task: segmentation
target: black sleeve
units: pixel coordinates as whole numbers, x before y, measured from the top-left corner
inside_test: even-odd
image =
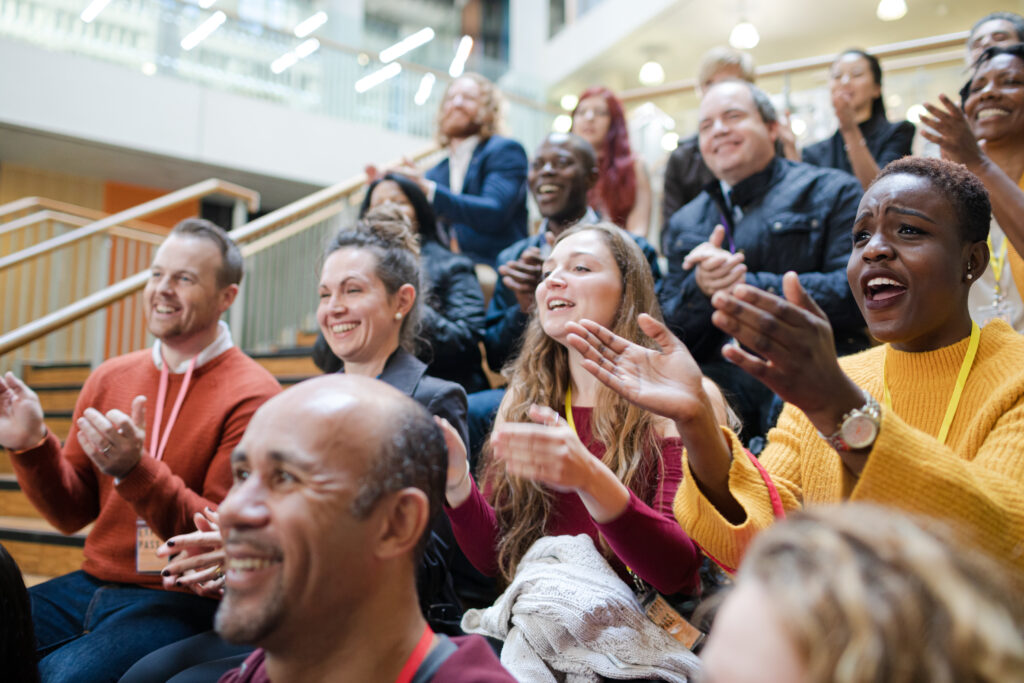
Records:
[[[883,168],[890,162],[910,154],[916,128],[910,121],[901,121],[890,129],[890,136],[884,143],[875,160],[879,168]]]
[[[437,310],[434,306],[424,306],[423,335],[429,340],[432,348],[432,368],[439,374],[447,375],[449,369],[457,373],[467,366],[479,366],[481,361],[478,343],[481,339],[485,316],[483,295],[471,261],[467,258],[454,256],[444,263],[443,269],[429,294],[436,299]]]

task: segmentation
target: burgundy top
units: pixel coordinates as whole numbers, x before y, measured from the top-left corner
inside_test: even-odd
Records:
[[[682,591],[695,592],[699,586],[700,553],[693,541],[684,533],[674,517],[672,505],[676,491],[682,479],[682,443],[678,437],[659,439],[660,459],[655,486],[651,487],[651,494],[641,498],[632,490],[629,504],[624,513],[610,523],[598,524],[592,519],[579,496],[574,493],[552,491],[554,506],[545,531],[545,535],[575,535],[585,533],[592,537],[597,546],[600,533],[617,556],[608,559],[624,579],[628,578],[627,565],[640,577],[666,595]],[[470,497],[457,508],[445,507],[458,543],[472,564],[484,574],[492,576],[498,573],[496,548],[499,534],[495,511],[474,483]],[[591,434],[591,408],[573,407],[573,417],[581,441],[595,457],[602,457],[605,449]]]
[[[430,680],[439,683],[516,683],[516,679],[503,668],[490,645],[481,636],[472,635],[450,638],[457,648],[445,661]],[[220,678],[218,683],[270,683],[265,666],[265,650],[257,649],[243,663],[241,667],[230,670]]]

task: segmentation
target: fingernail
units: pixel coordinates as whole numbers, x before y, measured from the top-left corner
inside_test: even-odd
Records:
[[[170,573],[167,569],[163,569],[161,573],[162,576],[166,577],[170,575]]]
[[[180,587],[181,586],[182,586],[181,580],[175,580],[175,585]]]
[[[173,540],[169,540],[165,543],[170,547],[172,547],[175,545],[175,541]]]

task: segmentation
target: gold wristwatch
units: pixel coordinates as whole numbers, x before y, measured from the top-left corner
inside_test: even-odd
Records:
[[[840,421],[838,429],[829,437],[819,432],[820,436],[827,441],[832,448],[838,451],[853,451],[867,449],[871,447],[875,441],[880,430],[881,411],[879,403],[868,393],[864,392],[866,401],[864,405],[854,409],[845,414]]]

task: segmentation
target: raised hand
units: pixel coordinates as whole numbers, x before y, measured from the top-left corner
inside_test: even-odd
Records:
[[[801,286],[796,273],[788,272],[783,277],[784,299],[747,285],[737,287],[732,294],[719,293],[711,300],[715,310],[711,322],[755,353],[733,345],[723,348],[723,356],[766,385],[784,400],[799,407],[821,432],[828,433],[834,431],[842,414],[864,403],[863,394],[841,370],[836,357],[831,327],[825,314]]]
[[[639,407],[677,422],[686,422],[705,409],[708,401],[702,384],[703,375],[685,345],[674,336],[663,323],[646,314],[641,314],[638,319],[641,329],[661,347],[657,350],[647,348],[618,336],[595,322],[588,320],[568,324],[568,344],[583,356],[583,367],[611,389]]]
[[[194,518],[198,531],[173,537],[157,549],[158,556],[174,557],[162,571],[162,581],[165,588],[178,587],[188,587],[198,594],[205,597],[218,597],[223,593],[224,577],[223,564],[225,560],[222,537],[219,531],[217,513],[207,509],[206,514],[195,513]]]
[[[77,422],[79,442],[86,454],[103,473],[118,478],[126,476],[137,464],[145,452],[145,397],[141,395],[133,399],[131,407],[131,417],[116,409],[111,410],[104,414],[93,408],[87,408]]]
[[[844,92],[837,92],[832,95],[832,103],[837,117],[840,130],[851,130],[857,127],[856,112],[852,100],[852,95]]]
[[[922,128],[920,132],[924,138],[939,145],[943,158],[974,168],[986,158],[981,143],[976,139],[962,110],[944,94],[939,96],[942,107],[928,103],[923,104],[931,116],[923,115],[920,120],[928,128]]]
[[[5,376],[0,376],[0,446],[12,450],[24,450],[37,444],[47,436],[43,413],[38,397],[31,389],[8,371]]]
[[[726,234],[724,226],[718,225],[713,230],[707,241],[694,248],[684,259],[682,266],[685,271],[696,267],[695,277],[697,285],[706,296],[711,297],[716,292],[723,289],[728,290],[745,280],[746,270],[743,252],[731,253],[721,247]]]
[[[507,470],[512,475],[538,481],[558,491],[578,491],[587,487],[591,473],[591,466],[596,460],[584,446],[575,432],[557,413],[549,408],[533,405],[530,409],[530,417],[533,423],[506,423],[496,426],[491,436],[491,441],[494,457],[504,462]]]
[[[529,247],[523,251],[519,259],[505,263],[498,268],[498,272],[502,277],[502,282],[515,296],[521,311],[528,314],[535,308],[535,291],[541,279],[543,261],[540,250],[536,247]]]

